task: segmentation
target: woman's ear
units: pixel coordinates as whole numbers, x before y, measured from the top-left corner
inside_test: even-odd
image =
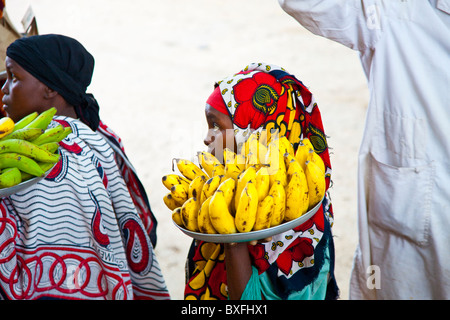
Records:
[[[45,86],[44,91],[44,98],[47,99],[52,99],[59,94],[58,93],[58,92],[52,89],[47,86]]]

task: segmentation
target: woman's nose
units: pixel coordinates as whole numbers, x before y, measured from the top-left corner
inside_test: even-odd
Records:
[[[7,86],[8,80],[5,80],[1,88],[2,93],[4,94],[8,94],[8,91]]]
[[[207,147],[208,146],[214,141],[214,135],[212,134],[212,130],[208,130],[208,131],[204,139],[204,143]]]

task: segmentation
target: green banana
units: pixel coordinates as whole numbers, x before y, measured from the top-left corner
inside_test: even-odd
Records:
[[[53,141],[57,142],[62,141],[64,139],[71,133],[72,133],[72,131],[71,127],[64,127],[64,130],[56,137],[54,138],[57,139]]]
[[[26,156],[15,153],[5,153],[0,155],[0,169],[17,167],[21,171],[28,173],[34,176],[43,176],[45,172],[34,160]]]
[[[16,131],[14,131],[10,134],[0,139],[0,141],[3,141],[11,139],[18,139],[30,141],[35,139],[45,132],[44,131],[43,129],[35,128],[24,128]]]
[[[52,168],[55,164],[53,163],[45,163],[37,162],[40,167],[41,167],[44,172],[46,172]],[[26,181],[27,180],[35,177],[35,176],[29,173],[25,173],[27,172],[20,171],[21,175],[22,181]]]
[[[11,139],[4,141],[0,141],[0,153],[8,153],[12,152],[27,156],[37,161],[46,162],[56,163],[59,159],[59,155],[51,153],[41,148],[35,144],[25,140],[15,139]]]
[[[57,141],[58,141],[60,134],[64,132],[64,128],[61,124],[51,128],[46,129],[40,136],[33,140],[31,142],[37,145],[39,145],[50,142]]]
[[[42,149],[47,151],[51,153],[55,153],[58,149],[59,147],[59,143],[57,142],[49,142],[47,143],[41,144],[39,147]]]
[[[32,121],[27,125],[26,124],[25,128],[37,128],[41,129],[46,130],[48,126],[52,120],[57,111],[56,108],[52,107],[53,108],[47,109],[48,110],[42,112]]]
[[[11,167],[13,168],[6,168],[1,172],[0,177],[0,188],[5,188],[12,187],[22,182],[22,180],[21,173],[19,169],[15,167]]]
[[[15,123],[15,126],[13,132],[23,128],[33,121],[38,116],[38,112],[35,111],[24,117],[22,119]]]

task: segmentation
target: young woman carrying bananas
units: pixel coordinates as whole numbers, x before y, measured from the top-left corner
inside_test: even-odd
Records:
[[[2,89],[4,95],[2,101],[6,114],[16,122],[35,111],[41,114],[53,106],[57,111],[48,128],[60,124],[73,130],[59,145],[60,161],[45,179],[30,187],[0,200],[0,292],[0,299],[135,299],[168,299],[169,295],[153,250],[151,233],[155,226],[152,222],[153,216],[144,190],[126,157],[120,139],[99,119],[99,107],[92,95],[85,93],[93,75],[94,59],[79,42],[66,36],[49,34],[22,38],[8,46],[6,62],[7,79]]]
[[[331,229],[333,218],[331,203],[327,194],[318,212],[308,221],[292,230],[259,241],[225,244],[217,244],[194,240],[188,258],[188,276],[185,292],[185,299],[241,299],[246,300],[269,299],[337,299],[338,290],[334,277],[334,250]],[[266,135],[276,131],[280,136],[286,136],[296,150],[302,144],[301,140],[305,138],[312,142],[315,152],[319,154],[326,167],[326,191],[329,187],[331,170],[327,143],[319,110],[310,91],[297,79],[280,67],[261,63],[255,63],[249,65],[240,72],[224,79],[216,84],[213,92],[207,100],[205,112],[209,130],[204,142],[208,147],[208,152],[220,156],[225,148],[232,149],[238,154],[250,134],[256,131]]]

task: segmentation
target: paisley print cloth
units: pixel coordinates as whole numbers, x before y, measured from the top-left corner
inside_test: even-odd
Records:
[[[215,91],[207,102],[220,111],[228,114],[233,120],[238,151],[252,131],[275,129],[288,138],[296,150],[301,139],[307,137],[311,140],[316,152],[320,155],[326,166],[327,192],[330,185],[331,167],[327,142],[322,123],[319,109],[311,93],[300,81],[280,67],[261,63],[256,63],[248,66],[238,73],[224,79],[216,84]],[[257,268],[259,273],[267,272],[281,298],[286,298],[290,293],[301,290],[315,280],[323,264],[325,247],[330,247],[333,267],[334,254],[331,230],[333,214],[328,192],[319,211],[308,221],[292,230],[274,236],[270,242],[249,247],[253,265]],[[227,299],[226,276],[223,245],[196,241],[192,245],[188,260],[188,279],[185,291],[185,299]],[[337,294],[336,286],[333,295]]]
[[[6,299],[170,299],[148,232],[156,226],[149,222],[153,218],[149,206],[144,205],[145,198],[136,198],[139,188],[133,185],[127,186],[126,181],[136,182],[135,178],[124,180],[118,165],[118,161],[122,171],[132,170],[123,163],[122,156],[115,153],[103,137],[107,136],[121,147],[120,139],[102,123],[102,135],[93,131],[80,121],[65,117],[57,116],[52,123],[71,127],[73,132],[60,143],[61,159],[47,177],[33,186],[1,200],[0,205],[0,297]],[[135,202],[141,203],[141,208],[137,210]],[[140,215],[148,219],[144,224]]]

